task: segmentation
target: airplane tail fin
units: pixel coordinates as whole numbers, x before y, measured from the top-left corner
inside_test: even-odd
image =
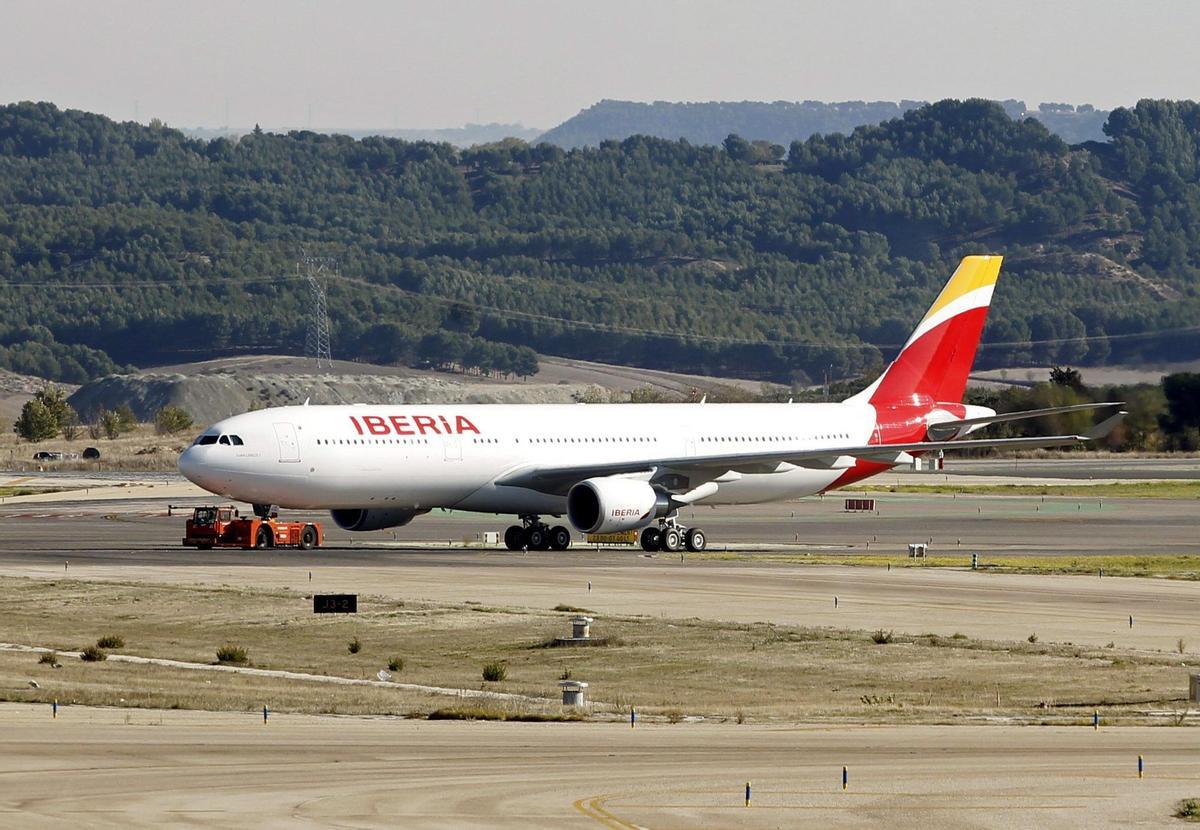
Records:
[[[898,355],[876,382],[848,400],[875,405],[924,404],[934,402],[961,402],[969,372],[972,366],[1002,261],[1002,256],[969,256],[964,258]]]

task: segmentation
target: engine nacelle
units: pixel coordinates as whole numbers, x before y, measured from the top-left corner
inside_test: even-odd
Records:
[[[622,478],[599,477],[582,481],[571,487],[567,497],[567,515],[572,525],[582,533],[610,533],[635,529],[667,514],[671,508],[669,495],[657,491],[645,481]]]
[[[351,531],[371,531],[406,525],[418,515],[428,511],[419,511],[397,508],[357,508],[353,509],[331,509],[331,518],[340,529]]]

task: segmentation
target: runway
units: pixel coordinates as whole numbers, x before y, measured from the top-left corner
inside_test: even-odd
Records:
[[[774,727],[745,725],[505,724],[274,715],[266,726],[258,715],[64,708],[53,722],[45,708],[5,703],[0,708],[6,751],[0,758],[0,823],[37,828],[84,822],[90,827],[257,826],[552,828],[771,828],[800,826],[954,828],[1169,826],[1175,802],[1200,793],[1200,761],[1192,730],[1155,728],[939,727]],[[1137,777],[1137,755],[1145,756],[1145,778]],[[745,782],[752,783],[751,807],[744,806]],[[841,767],[847,767],[849,787],[841,789]]]

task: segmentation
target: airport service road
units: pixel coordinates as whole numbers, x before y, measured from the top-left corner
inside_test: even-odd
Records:
[[[1172,826],[1175,802],[1200,793],[1200,760],[1193,729],[1050,727],[871,727],[677,724],[673,725],[473,723],[275,715],[266,726],[253,714],[63,708],[54,722],[45,707],[3,703],[0,712],[6,750],[0,757],[0,825],[36,828],[85,823],[88,827],[245,827],[714,828],[842,827],[961,828]],[[752,806],[743,806],[745,781],[752,781]],[[1145,778],[1137,778],[1137,755],[1145,756]],[[849,769],[849,788],[841,790],[841,766]]]
[[[1200,624],[1194,612],[1200,605],[1200,582],[1080,576],[1006,575],[950,569],[903,569],[736,562],[689,562],[624,553],[533,553],[360,550],[295,552],[70,551],[68,571],[62,552],[0,551],[0,575],[52,579],[61,577],[139,582],[246,586],[344,592],[409,599],[547,609],[566,603],[604,614],[642,615],[871,630],[882,628],[907,633],[965,634],[977,638],[1020,641],[1036,632],[1043,643],[1062,642],[1173,652],[1179,639],[1200,648]]]

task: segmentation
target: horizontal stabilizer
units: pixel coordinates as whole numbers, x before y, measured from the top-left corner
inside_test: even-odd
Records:
[[[1015,421],[1068,413],[1123,406],[1125,402],[1099,402],[1006,413],[974,418],[939,422],[928,425],[927,435],[933,440],[942,440],[959,433],[965,428],[984,426],[999,423]]]

